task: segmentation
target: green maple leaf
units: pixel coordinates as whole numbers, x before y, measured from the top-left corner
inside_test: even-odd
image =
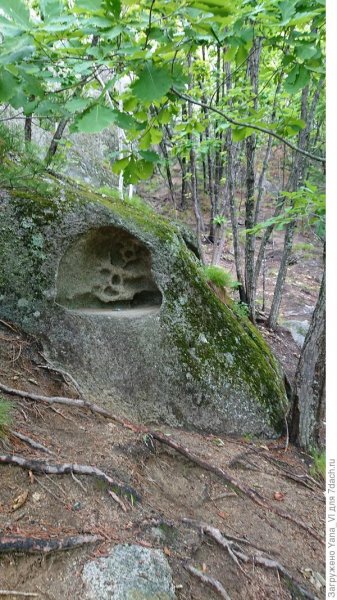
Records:
[[[150,102],[161,99],[169,90],[172,84],[171,76],[169,70],[165,67],[156,67],[152,65],[147,65],[140,74],[132,86],[132,89],[136,97],[141,100],[146,102]]]

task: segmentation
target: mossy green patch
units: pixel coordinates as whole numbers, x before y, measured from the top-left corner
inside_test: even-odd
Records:
[[[194,379],[200,382],[212,377],[220,386],[224,371],[229,382],[239,381],[253,387],[256,397],[268,413],[273,426],[279,431],[283,428],[287,404],[278,364],[259,332],[246,318],[239,319],[228,306],[222,303],[205,284],[205,275],[203,269],[187,250],[181,248],[177,268],[180,272],[168,295],[167,302],[170,309],[167,316],[174,341],[181,353],[181,359]],[[192,288],[188,294],[180,296],[179,288],[182,281],[188,281]],[[182,317],[177,319],[177,300],[179,296],[183,303]],[[280,411],[280,402],[284,410]],[[207,336],[202,333],[207,331]]]

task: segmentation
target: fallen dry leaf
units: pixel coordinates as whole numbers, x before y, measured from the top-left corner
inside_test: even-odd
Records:
[[[274,499],[278,501],[283,501],[285,497],[285,494],[281,492],[278,491],[274,493]]]
[[[222,519],[226,519],[228,516],[228,514],[222,511],[218,511],[217,515],[218,513],[218,517],[219,515]]]
[[[163,550],[164,552],[167,556],[171,556],[171,552],[169,548],[165,546]]]
[[[20,508],[24,505],[27,500],[28,496],[28,490],[26,490],[20,494],[14,499],[11,507],[12,511],[18,510]]]

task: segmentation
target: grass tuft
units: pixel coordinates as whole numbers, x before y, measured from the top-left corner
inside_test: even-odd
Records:
[[[231,274],[220,267],[214,265],[204,266],[204,272],[208,281],[220,287],[229,288],[234,288],[238,287],[238,283],[233,279]]]

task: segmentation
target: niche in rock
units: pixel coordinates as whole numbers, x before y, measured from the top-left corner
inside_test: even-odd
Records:
[[[149,251],[143,243],[126,231],[111,226],[107,226],[91,230],[76,240],[66,251],[60,262],[57,279],[57,302],[67,308],[87,312],[119,311],[121,313],[133,311],[134,315],[159,310],[162,300],[161,294],[153,278],[151,270],[151,256]]]

